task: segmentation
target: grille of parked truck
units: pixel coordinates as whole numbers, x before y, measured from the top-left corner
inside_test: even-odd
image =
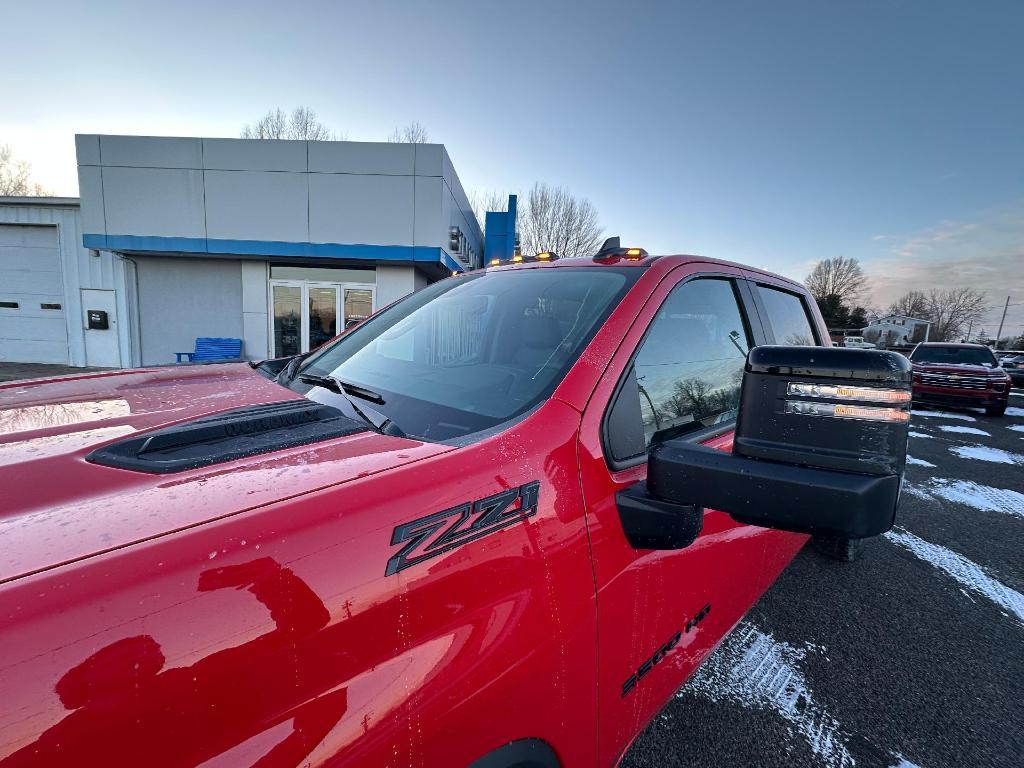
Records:
[[[810,537],[832,556],[851,560],[860,541],[892,527],[905,463],[911,390],[911,363],[895,353],[832,347],[817,305],[800,284],[742,265],[692,256],[656,256],[612,242],[591,258],[529,259],[445,279],[384,308],[308,354],[268,361],[112,371],[0,386],[0,476],[4,489],[0,621],[0,766],[470,766],[493,768],[616,765],[635,737],[766,590]]]

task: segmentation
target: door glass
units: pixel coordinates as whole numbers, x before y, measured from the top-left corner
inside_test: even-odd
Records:
[[[371,291],[363,289],[345,289],[345,295],[344,310],[345,322],[346,328],[350,323],[360,321],[369,316],[372,312],[372,295]]]
[[[279,357],[295,355],[301,352],[300,344],[301,306],[301,288],[296,286],[288,286],[274,285],[273,293],[274,356]]]
[[[662,305],[636,355],[632,369],[627,375],[636,378],[622,387],[611,413],[622,417],[609,420],[622,434],[608,434],[612,457],[620,461],[630,458],[643,446],[649,446],[654,438],[663,439],[734,420],[737,412],[744,365],[750,342],[731,281],[719,279],[700,279],[685,283],[675,288]],[[642,425],[628,424],[628,419],[638,417]],[[643,431],[643,441],[639,435],[640,425]]]
[[[337,335],[337,289],[332,287],[308,287],[309,322],[308,341],[308,349],[312,350]]]

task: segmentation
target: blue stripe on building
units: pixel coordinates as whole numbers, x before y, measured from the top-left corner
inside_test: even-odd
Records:
[[[440,247],[386,245],[324,243],[218,239],[124,235],[83,234],[83,245],[90,249],[134,252],[187,253],[342,259],[377,261],[439,263],[452,272],[465,272],[465,267]]]

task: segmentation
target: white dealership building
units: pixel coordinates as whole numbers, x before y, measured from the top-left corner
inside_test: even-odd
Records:
[[[244,358],[257,359],[306,351],[340,331],[345,325],[435,280],[482,265],[483,236],[445,147],[439,144],[246,140],[239,139],[76,135],[80,198],[0,198],[0,361],[64,363],[75,366],[121,367],[173,363],[177,352],[192,351],[196,337],[241,338]]]

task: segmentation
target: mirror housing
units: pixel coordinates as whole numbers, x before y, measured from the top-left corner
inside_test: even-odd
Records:
[[[857,539],[881,534],[893,526],[906,459],[911,397],[911,364],[897,353],[836,347],[760,346],[749,352],[743,380],[740,407],[732,454],[714,450],[678,438],[650,448],[646,495],[656,502],[721,510],[743,523],[798,532]]]

